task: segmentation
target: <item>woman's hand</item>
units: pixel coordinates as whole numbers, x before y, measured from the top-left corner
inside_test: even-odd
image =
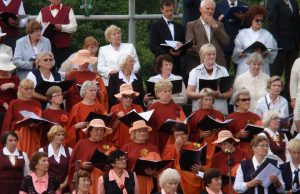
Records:
[[[241,129],[236,135],[237,138],[244,138],[248,137],[249,133],[249,132],[244,129]]]
[[[223,97],[222,93],[218,90],[214,91],[214,97],[217,98],[222,98]]]
[[[277,176],[272,175],[270,176],[269,177],[270,181],[274,184],[275,188],[277,188],[281,186],[281,184]]]
[[[89,123],[87,122],[80,122],[76,124],[75,125],[75,129],[77,130],[81,129],[86,128]]]
[[[151,93],[149,93],[145,95],[143,100],[146,104],[147,103],[155,98],[154,97],[154,96],[151,95]]]
[[[294,99],[291,99],[291,104],[292,108],[295,108],[296,100],[296,98],[292,98]]]
[[[152,177],[156,177],[156,172],[157,174],[156,170],[152,170],[151,168],[146,168],[144,171],[147,175]]]
[[[13,83],[4,83],[6,84],[2,84],[0,87],[0,88],[2,91],[6,91],[6,90],[11,88],[15,88],[15,84]]]
[[[93,166],[91,162],[86,162],[88,161],[82,163],[82,168],[85,170],[90,170],[94,167]]]
[[[120,118],[126,115],[125,114],[123,111],[121,111],[117,113],[117,117]]]
[[[202,170],[202,165],[200,164],[195,164],[191,167],[191,171],[194,173],[198,173],[197,172]]]
[[[255,187],[262,184],[262,181],[257,179],[254,179],[248,182],[246,182],[246,186],[249,188]]]
[[[5,104],[4,102],[2,106],[7,110],[8,110],[8,105],[9,107],[8,103],[5,102]]]
[[[114,74],[120,71],[118,70],[112,70],[109,72],[109,76],[110,75]]]
[[[65,180],[61,185],[60,183],[60,190],[63,191],[68,185],[68,175]]]
[[[178,153],[185,142],[185,140],[180,136],[178,136],[175,141],[175,148]]]
[[[203,139],[207,137],[213,133],[210,131],[205,131],[199,130],[200,139]]]

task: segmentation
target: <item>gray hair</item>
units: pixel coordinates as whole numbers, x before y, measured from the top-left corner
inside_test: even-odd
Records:
[[[121,54],[123,55],[119,55],[118,58],[117,62],[120,69],[122,70],[127,62],[128,59],[131,58],[134,60],[133,56],[130,54]]]
[[[180,176],[178,172],[177,171],[177,170],[170,168],[165,169],[160,175],[159,178],[159,185],[163,188],[167,183],[174,182],[179,183],[180,181]]]
[[[90,81],[88,80],[84,82],[81,87],[80,91],[80,95],[83,99],[85,92],[86,94],[86,90],[91,87],[93,87],[97,89],[98,91],[98,87],[96,82],[94,81]]]
[[[246,88],[244,87],[238,90],[234,93],[232,98],[235,106],[236,106],[236,104],[239,99],[240,95],[248,95],[249,97],[251,96],[249,90]]]
[[[117,27],[119,26],[113,25],[109,25],[111,26],[107,27],[104,33],[105,37],[106,40],[110,42],[110,37],[113,32],[116,31],[120,33],[121,33],[121,28]]]
[[[251,54],[246,60],[246,64],[250,65],[249,66],[253,64],[254,63],[261,63],[259,64],[263,65],[263,57],[257,52],[255,52]]]
[[[264,127],[268,127],[270,123],[270,121],[276,117],[279,117],[280,115],[278,111],[274,110],[272,110],[265,112],[263,115],[262,121],[263,123]]]
[[[216,7],[216,4],[214,0],[202,0],[200,6],[201,7],[203,7],[209,3],[211,3],[215,6],[213,7]]]
[[[39,67],[39,64],[45,56],[49,56],[53,59],[54,59],[54,55],[50,52],[46,52],[44,51],[40,53],[36,56],[36,63]],[[52,67],[54,64],[54,62],[52,62]]]

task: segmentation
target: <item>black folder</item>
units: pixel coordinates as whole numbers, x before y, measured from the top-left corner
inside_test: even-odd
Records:
[[[171,133],[172,135],[173,131],[173,126],[177,123],[182,123],[186,125],[191,117],[196,113],[194,112],[188,116],[185,120],[186,121],[182,121],[171,119],[167,119],[160,127],[158,131],[161,132],[170,134]]]
[[[248,47],[241,52],[246,53],[251,53],[249,54],[256,52],[257,48],[258,49],[262,50],[260,51],[263,52],[267,51],[267,47],[262,43],[258,41],[256,41]]]
[[[131,127],[132,127],[133,122],[140,120],[144,120],[145,122],[149,121],[147,120],[143,117],[140,114],[142,113],[137,113],[137,112],[133,110],[134,111],[131,111],[125,115],[123,117],[119,118],[119,122],[120,121],[126,125],[126,126]],[[148,110],[147,112],[149,112]]]
[[[234,19],[236,18],[234,14],[237,12],[239,12],[246,13],[248,10],[248,6],[233,6],[235,7],[231,7],[224,15],[223,21],[228,21],[226,20]]]
[[[249,132],[249,133],[248,137],[244,138],[240,138],[241,141],[246,142],[251,142],[251,139],[252,141],[254,135],[258,135],[260,133],[264,131],[264,127],[262,126],[255,125],[251,124],[247,124],[245,128],[243,129],[245,130]]]
[[[198,150],[191,150],[181,149],[180,154],[180,158],[179,162],[181,170],[187,171],[191,171],[191,167],[195,164],[199,164],[204,165],[206,164],[206,156],[207,144],[206,144],[203,146]]]
[[[165,167],[171,162],[175,160],[166,160],[156,161],[150,160],[138,159],[136,163],[135,164],[133,171],[138,175],[149,176],[143,171],[147,168],[151,168],[153,170],[159,171],[163,169]]]
[[[285,117],[281,118],[280,119],[280,124],[281,126],[286,124],[292,120],[294,116],[294,114],[291,114]]]
[[[55,32],[55,25],[51,23],[49,23],[43,31],[42,35],[50,40],[52,40]]]
[[[213,90],[218,90],[219,87],[220,92],[223,93],[229,90],[232,86],[234,82],[234,76],[226,76],[224,77],[223,77],[216,79],[209,80],[205,79],[199,79],[199,91],[200,91],[204,88],[209,88]]]
[[[103,171],[107,170],[106,169],[105,166],[109,164],[108,161],[108,156],[103,153],[97,149],[95,149],[95,150],[90,160],[90,161],[93,165],[95,167]]]
[[[2,12],[1,14],[0,12],[0,17],[3,22],[7,25],[9,25],[8,19],[11,18],[16,21],[19,20],[20,20],[27,17],[27,15],[18,15],[20,16],[13,14],[15,13],[7,12]]]
[[[105,122],[106,126],[111,120],[114,114],[115,113],[110,113],[109,115],[105,115],[93,112],[90,112],[87,117],[86,116],[85,122],[89,122],[94,119],[101,119]]]
[[[164,43],[163,43],[159,45],[163,48],[169,49],[173,49],[175,51],[181,50],[179,51],[184,52],[188,49],[193,46],[193,39],[189,41],[180,46],[181,47],[175,48],[169,45]]]
[[[180,79],[178,80],[173,80],[169,82],[171,82],[173,86],[172,93],[173,94],[181,93],[182,91],[182,81],[184,80]],[[152,95],[150,96],[155,96],[155,89],[154,91],[155,86],[155,82],[147,81],[146,84],[147,89],[147,93],[149,93]]]
[[[224,174],[221,175],[222,181],[222,185],[228,185],[229,183],[229,176],[227,175],[222,175]],[[235,176],[231,176],[230,179],[231,177],[231,183],[234,184],[235,178]]]
[[[28,111],[24,110],[25,111],[20,111],[20,113],[24,118],[25,119],[16,122],[15,127],[16,129],[21,127],[34,125],[36,126],[47,125],[51,125],[57,124],[53,122],[38,116],[33,112]]]
[[[42,95],[45,95],[48,89],[53,86],[59,86],[62,90],[64,92],[66,91],[73,85],[74,81],[72,80],[67,80],[63,81],[55,82],[44,81],[39,84],[35,87],[35,92],[36,92]]]
[[[222,122],[220,121],[215,120],[215,119],[208,115],[205,115],[203,119],[202,120],[198,122],[197,127],[205,131],[212,131],[214,129],[222,129],[228,126],[229,123],[233,121],[233,119],[228,119]]]

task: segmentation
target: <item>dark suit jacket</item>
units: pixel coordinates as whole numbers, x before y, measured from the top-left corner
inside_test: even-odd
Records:
[[[108,86],[108,91],[107,89],[109,102],[110,107],[112,107],[114,105],[119,103],[117,99],[114,95],[118,93],[119,93],[119,91],[120,85],[124,84],[123,80],[121,79],[119,79],[119,73],[115,73],[110,76]],[[137,78],[137,80],[134,80],[131,84],[133,88],[134,91],[139,93],[139,96],[133,100],[133,103],[135,104],[142,105],[140,106],[144,107],[143,101],[144,95],[143,83],[141,75],[135,74]]]
[[[199,5],[200,7],[200,0],[183,0],[182,4],[183,8],[183,14],[182,21],[184,26],[186,27],[186,24],[191,21],[193,21],[199,18],[200,16]]]
[[[204,44],[209,43],[207,35],[203,24],[201,20],[199,18],[198,20],[192,21],[187,24],[186,39],[186,40],[190,40],[193,39],[193,46],[192,48],[187,51],[189,51],[187,57],[188,61],[187,63],[189,70],[190,70],[200,64],[200,60],[199,53],[200,47]],[[218,21],[217,20],[218,26],[215,30],[211,28],[211,41],[210,43],[214,45],[216,49],[216,63],[219,65],[227,67],[226,66],[226,62],[224,53],[222,49],[222,46],[227,46],[229,42],[229,37],[225,31],[222,23]]]
[[[291,170],[290,163],[291,162],[288,162],[284,163],[279,166],[282,173],[283,182],[285,183],[285,190],[288,191],[292,189],[292,182],[293,182],[292,178],[293,174]],[[296,193],[299,194],[300,192],[300,191],[298,192]]]
[[[279,48],[284,48],[280,51],[288,51],[292,50],[297,49],[300,42],[300,34],[299,9],[296,0],[289,0],[293,9],[293,13],[287,4],[282,0],[269,0],[267,4],[268,29],[273,36],[276,40]]]

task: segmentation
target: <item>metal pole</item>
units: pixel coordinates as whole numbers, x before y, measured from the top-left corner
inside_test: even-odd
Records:
[[[135,39],[136,27],[136,22],[134,18],[135,16],[135,0],[129,0],[129,16],[128,33],[128,39],[129,37],[128,42],[129,42],[135,45],[135,41],[136,41]]]

